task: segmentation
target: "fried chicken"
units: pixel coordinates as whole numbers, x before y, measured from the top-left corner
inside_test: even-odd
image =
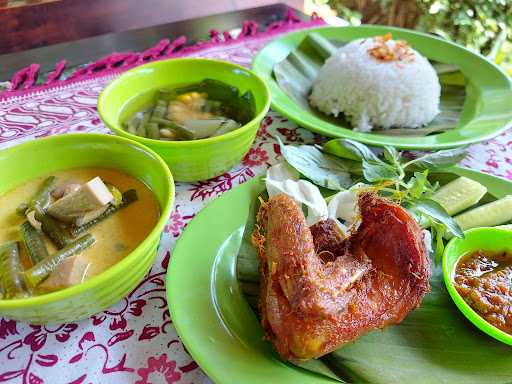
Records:
[[[260,301],[261,322],[267,336],[283,359],[290,360],[302,360],[319,357],[330,352],[372,330],[399,323],[409,312],[420,304],[423,297],[429,289],[430,263],[419,226],[409,214],[397,204],[368,192],[359,194],[358,203],[361,217],[359,226],[348,234],[342,232],[334,220],[328,219],[308,227],[302,209],[293,200],[285,195],[278,195],[272,198],[260,208],[257,219],[257,228],[253,234],[253,243],[257,247],[260,261],[261,288]]]

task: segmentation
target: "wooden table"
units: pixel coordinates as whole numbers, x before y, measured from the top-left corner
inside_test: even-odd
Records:
[[[265,25],[282,18],[291,8],[300,17],[307,17],[300,12],[284,4],[277,4],[266,6],[176,22],[122,32],[104,34],[99,36],[27,50],[26,51],[0,55],[0,81],[9,80],[16,70],[34,63],[40,63],[42,73],[52,70],[56,62],[62,59],[66,59],[69,66],[74,66],[95,60],[114,51],[139,51],[147,48],[164,38],[172,39],[182,35],[186,35],[190,43],[207,37],[209,30],[214,27],[221,31],[239,27],[243,21],[250,19]]]

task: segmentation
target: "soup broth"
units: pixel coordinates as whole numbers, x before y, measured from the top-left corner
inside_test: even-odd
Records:
[[[64,183],[84,184],[98,176],[105,184],[110,183],[122,192],[132,189],[136,191],[137,199],[88,229],[83,234],[91,234],[95,239],[94,245],[87,248],[83,252],[66,259],[54,272],[33,291],[34,294],[65,288],[97,275],[117,263],[141,243],[155,226],[160,214],[160,206],[153,193],[145,184],[134,178],[114,170],[99,168],[82,168],[58,172],[54,174],[58,179],[57,185]],[[21,240],[20,227],[27,220],[25,216],[16,213],[16,207],[28,201],[33,197],[47,177],[39,177],[0,196],[0,245],[15,241],[19,242],[19,253],[24,269],[32,267],[26,248]],[[49,255],[55,254],[58,250],[55,244],[46,236],[42,236],[46,245]]]

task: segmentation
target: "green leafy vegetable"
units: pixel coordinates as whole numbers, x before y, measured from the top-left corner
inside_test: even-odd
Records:
[[[394,147],[390,146],[386,146],[385,145],[383,155],[384,153],[384,158],[391,164],[395,165],[399,164],[400,156],[399,152]]]
[[[433,200],[429,199],[418,199],[413,202],[409,208],[410,209],[415,210],[435,221],[444,224],[451,233],[457,237],[463,238],[464,236],[463,232],[459,226],[455,221],[446,211],[440,204]]]
[[[367,146],[359,142],[353,140],[347,139],[343,139],[339,141],[342,147],[343,147],[359,159],[367,161],[373,161],[379,163],[383,163],[374,152]]]
[[[363,166],[363,174],[366,180],[370,182],[375,182],[388,180],[397,178],[399,176],[396,169],[392,166],[388,164],[382,163],[368,162],[363,160],[362,164]]]
[[[445,167],[459,163],[460,161],[464,159],[467,153],[467,147],[460,147],[455,149],[443,150],[427,154],[411,161],[406,165],[410,165],[414,164],[418,167],[423,168],[432,169]]]
[[[306,177],[318,185],[333,190],[339,190],[347,188],[351,186],[352,182],[349,171],[349,167],[343,160],[331,155],[324,153],[316,147],[306,145],[298,146],[284,145],[280,139],[278,138],[283,156],[289,164]]]

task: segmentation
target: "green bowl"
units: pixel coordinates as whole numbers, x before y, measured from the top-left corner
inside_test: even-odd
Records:
[[[100,134],[70,134],[31,141],[0,151],[0,195],[36,177],[67,169],[82,167],[104,167],[121,171],[144,182],[155,194],[160,204],[161,216],[157,223],[146,239],[122,260],[104,272],[78,285],[55,292],[26,299],[0,300],[0,315],[14,319],[31,323],[68,322],[88,317],[109,307],[125,296],[142,280],[154,261],[161,234],[170,214],[174,198],[174,185],[172,176],[162,159],[151,150],[133,141],[115,136]]]
[[[193,58],[182,58],[155,62],[137,67],[126,72],[106,86],[98,100],[98,112],[104,123],[117,134],[142,143],[154,150],[165,160],[177,181],[193,181],[209,179],[224,173],[240,161],[250,148],[260,124],[270,105],[270,94],[265,82],[250,70],[237,65],[221,61]],[[149,106],[154,100],[155,91],[163,87],[170,87],[199,82],[206,78],[210,78],[222,81],[235,86],[242,92],[252,90],[256,103],[256,115],[250,122],[238,129],[221,136],[191,141],[163,141],[145,138],[130,134],[122,128],[122,122],[137,112]]]
[[[490,336],[508,345],[512,345],[512,335],[505,332],[492,325],[485,320],[467,304],[454,287],[453,282],[453,276],[456,264],[461,257],[466,254],[480,249],[493,252],[512,252],[512,231],[507,229],[491,228],[477,228],[465,231],[465,239],[453,238],[446,247],[443,256],[443,265],[442,263],[444,281],[449,293],[459,310],[476,326],[481,330]]]

